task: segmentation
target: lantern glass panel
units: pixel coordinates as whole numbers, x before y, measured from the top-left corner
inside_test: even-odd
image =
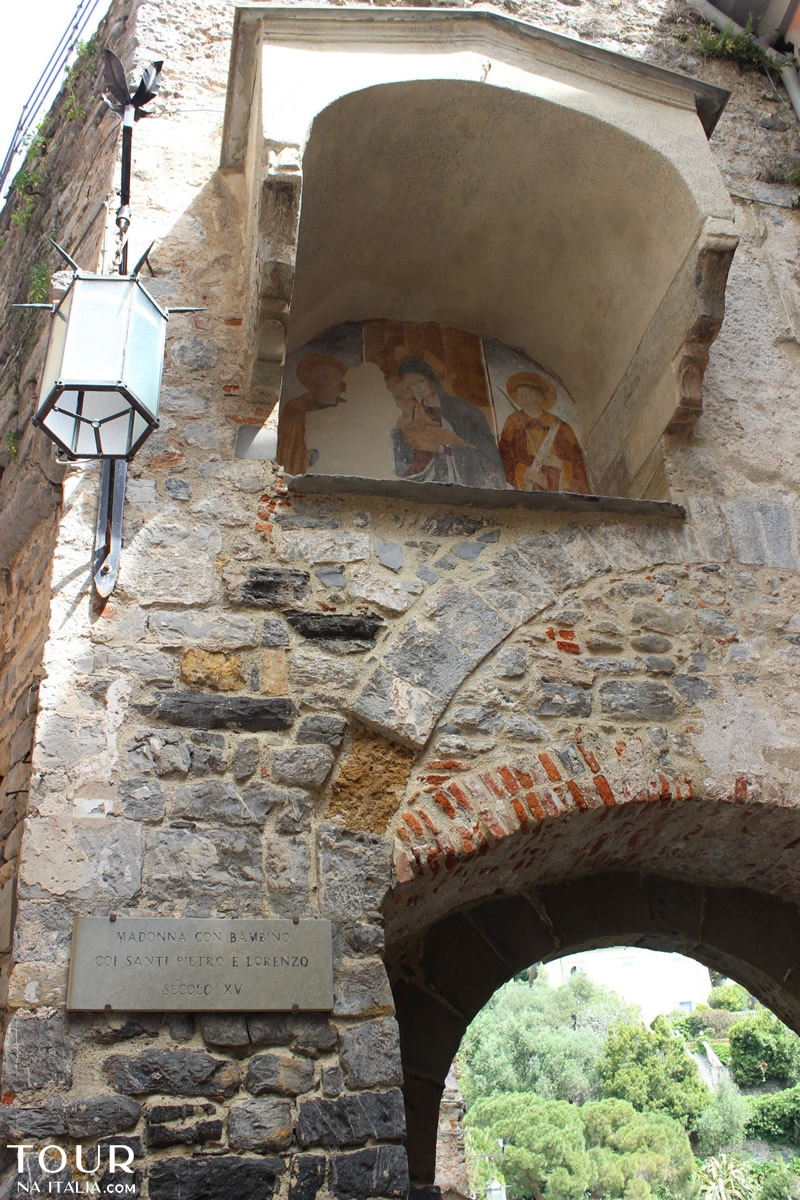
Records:
[[[61,378],[70,383],[80,382],[113,384],[123,379],[124,354],[128,331],[131,289],[135,286],[127,278],[101,277],[79,278],[74,283],[74,297],[61,370]]]
[[[69,288],[57,311],[52,318],[51,323],[47,353],[41,383],[41,395],[43,399],[49,395],[56,381],[62,377],[62,362],[70,312],[74,298],[74,285]]]
[[[129,389],[155,420],[157,416],[166,334],[166,320],[146,291],[136,284],[132,290],[130,316],[123,377]]]

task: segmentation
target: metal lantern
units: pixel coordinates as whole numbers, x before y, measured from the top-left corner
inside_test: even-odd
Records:
[[[76,269],[64,298],[53,307],[48,347],[41,384],[40,404],[32,420],[72,459],[130,459],[158,424],[158,408],[168,315],[141,284],[136,272],[132,275],[94,276]]]
[[[493,1177],[488,1183],[486,1187],[486,1200],[506,1200],[506,1186]]]

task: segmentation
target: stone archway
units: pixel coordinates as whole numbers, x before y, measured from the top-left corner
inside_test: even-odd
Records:
[[[409,1167],[412,1185],[431,1185],[434,1179],[439,1105],[447,1073],[468,1023],[503,982],[531,963],[601,946],[628,944],[685,954],[738,979],[792,1027],[800,1028],[800,980],[796,971],[800,948],[800,908],[746,887],[710,886],[657,874],[615,871],[539,886],[526,884],[524,871],[516,892],[502,889],[440,917],[424,930],[388,945],[387,964],[395,1000],[403,1061]]]

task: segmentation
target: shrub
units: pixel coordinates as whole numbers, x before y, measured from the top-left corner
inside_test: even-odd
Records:
[[[800,1145],[800,1087],[796,1086],[780,1092],[760,1096],[751,1102],[751,1114],[747,1124],[747,1135],[775,1143]]]
[[[711,1009],[720,1010],[726,1010],[730,1012],[741,1012],[749,1008],[750,996],[746,989],[739,984],[731,983],[712,988],[708,1002]]]
[[[734,1078],[740,1086],[755,1086],[771,1080],[786,1084],[794,1084],[800,1072],[800,1039],[771,1013],[765,1010],[757,1016],[740,1021],[731,1028],[729,1038],[731,1050],[730,1063]]]

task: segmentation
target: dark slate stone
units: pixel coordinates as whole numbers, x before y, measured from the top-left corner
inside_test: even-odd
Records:
[[[240,1151],[253,1151],[257,1152],[286,1150],[291,1142],[293,1130],[292,1107],[288,1100],[270,1097],[265,1099],[254,1099],[242,1104],[232,1105],[228,1115],[228,1138],[231,1148]]]
[[[271,1200],[276,1190],[285,1167],[283,1160],[276,1158],[243,1158],[226,1155],[212,1158],[173,1158],[160,1160],[152,1165],[149,1174],[149,1200],[221,1200]]]
[[[64,1106],[60,1098],[44,1101],[41,1105],[24,1108],[10,1106],[0,1109],[0,1141],[7,1143],[26,1137],[39,1138],[46,1138],[62,1135],[66,1130]]]
[[[191,1014],[187,1014],[178,1013],[174,1014],[170,1014],[167,1019],[167,1028],[171,1038],[176,1041],[181,1042],[185,1042],[189,1040],[193,1037],[195,1029],[195,1017]]]
[[[241,729],[253,732],[285,730],[293,724],[296,714],[295,706],[290,699],[282,697],[219,696],[192,692],[173,692],[159,694],[155,705],[137,705],[138,710],[148,717],[156,717],[173,725],[209,729]]]
[[[255,568],[250,568],[247,581],[239,589],[238,598],[244,603],[266,607],[274,607],[305,599],[310,596],[310,577],[307,572],[288,568]]]
[[[158,781],[142,776],[123,780],[117,785],[122,803],[122,815],[133,820],[142,821],[157,821],[163,818],[165,810],[165,802],[163,789]]]
[[[337,589],[343,589],[346,585],[346,577],[343,570],[338,567],[323,567],[315,570],[315,574],[322,584],[328,588]]]
[[[157,1036],[152,1030],[148,1030],[137,1022],[127,1021],[118,1026],[109,1026],[91,1031],[91,1039],[102,1045],[111,1045],[144,1037],[151,1038]]]
[[[126,1095],[142,1095],[150,1093],[181,1095],[196,1095],[220,1098],[231,1096],[239,1087],[239,1073],[236,1064],[215,1058],[202,1051],[152,1049],[136,1057],[118,1055],[110,1056],[104,1064],[106,1075],[114,1089]]]
[[[440,514],[433,514],[426,519],[422,527],[423,532],[428,535],[441,537],[446,536],[471,536],[486,525],[486,520],[459,514],[455,515],[438,513]]]
[[[684,700],[688,702],[694,702],[698,700],[715,698],[717,694],[715,689],[703,679],[697,676],[685,675],[676,675],[673,680],[674,686]]]
[[[182,1104],[180,1105],[153,1105],[146,1114],[146,1122],[151,1123],[161,1123],[183,1119],[194,1116],[201,1112],[211,1116],[216,1110],[213,1104]]]
[[[74,1138],[103,1136],[132,1128],[138,1121],[141,1111],[141,1106],[138,1102],[124,1097],[103,1095],[79,1100],[68,1104],[66,1108],[67,1132]]]
[[[269,646],[287,646],[289,643],[289,635],[285,624],[280,618],[268,618],[264,620],[262,635],[262,645]]]
[[[308,1058],[283,1052],[257,1055],[250,1060],[247,1072],[246,1081],[246,1088],[255,1095],[271,1093],[293,1096],[306,1092],[312,1087],[314,1079],[314,1062]]]
[[[316,714],[304,718],[298,728],[296,741],[301,744],[325,744],[338,748],[342,743],[347,726],[347,721],[345,717],[323,714]]]
[[[304,637],[310,639],[342,639],[374,641],[375,635],[383,623],[379,616],[367,613],[351,614],[324,613],[294,610],[286,610],[285,616],[294,629]]]
[[[409,1200],[441,1200],[441,1189],[436,1185],[416,1185],[412,1183],[409,1190]]]
[[[57,1013],[46,1018],[19,1013],[12,1017],[7,1030],[2,1080],[4,1091],[16,1093],[38,1088],[53,1083],[65,1090],[71,1088],[73,1052],[66,1040],[63,1015]]]
[[[332,1050],[337,1044],[337,1031],[325,1018],[303,1014],[295,1015],[277,1014],[260,1014],[248,1017],[248,1027],[251,1043],[255,1046],[288,1046],[301,1052],[310,1050],[324,1052]]]
[[[205,775],[211,772],[216,773],[223,773],[227,767],[225,751],[225,739],[223,735],[208,733],[194,733],[191,737],[191,745],[190,749],[191,761],[190,773],[194,775]]]
[[[309,1155],[296,1155],[293,1162],[289,1190],[289,1200],[314,1200],[324,1185],[326,1160],[323,1156]]]
[[[664,684],[653,682],[638,682],[617,680],[607,682],[601,685],[599,692],[602,711],[611,715],[628,717],[636,719],[657,721],[670,718],[676,715],[677,709],[675,698]]]
[[[190,484],[185,480],[174,477],[168,477],[165,481],[165,488],[168,494],[172,499],[179,500],[189,500],[192,495],[192,489]]]
[[[332,1100],[311,1099],[300,1103],[297,1127],[298,1142],[303,1146],[315,1145],[332,1147],[363,1144],[372,1139],[381,1140],[402,1139],[405,1135],[405,1112],[402,1094],[398,1088],[382,1093],[365,1093],[358,1095],[344,1095]]]
[[[223,1121],[219,1119],[202,1121],[191,1125],[180,1127],[158,1124],[149,1125],[147,1131],[147,1144],[149,1148],[164,1148],[177,1145],[202,1145],[208,1142],[216,1142],[221,1140],[223,1131]]]
[[[334,1195],[345,1200],[365,1200],[369,1197],[406,1197],[409,1185],[408,1167],[405,1149],[399,1146],[377,1146],[351,1153],[332,1156],[331,1162],[332,1172],[331,1189]]]
[[[201,1034],[206,1044],[216,1046],[247,1047],[250,1041],[245,1017],[240,1014],[206,1014],[199,1018]]]
[[[554,681],[543,680],[539,686],[539,698],[535,706],[535,710],[538,716],[558,716],[587,717],[592,713],[592,694],[588,688]]]

